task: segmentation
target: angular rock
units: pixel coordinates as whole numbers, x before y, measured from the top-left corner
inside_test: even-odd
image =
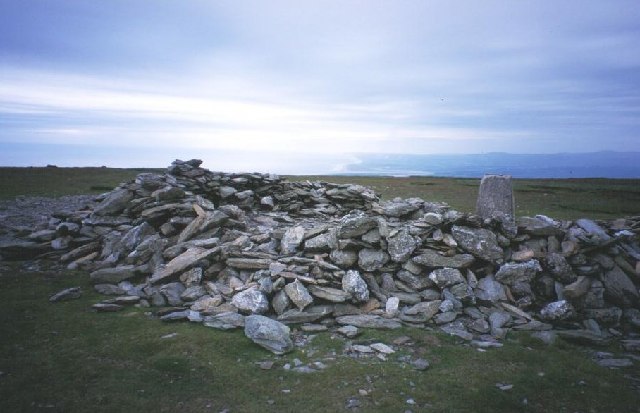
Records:
[[[369,291],[366,282],[363,280],[358,271],[352,270],[348,270],[345,274],[342,279],[342,290],[351,295],[354,301],[359,302],[365,302],[369,300]]]
[[[340,224],[338,228],[338,237],[342,239],[353,238],[364,234],[378,225],[377,221],[374,217],[368,216],[363,211],[354,211],[349,214],[344,216],[340,221]]]
[[[307,289],[297,278],[294,282],[290,283],[285,286],[285,291],[288,296],[295,305],[301,310],[302,310],[313,302],[313,299],[309,293]]]
[[[341,290],[333,288],[314,285],[309,285],[308,290],[312,295],[325,300],[338,303],[346,301],[351,298],[351,294]]]
[[[613,269],[606,272],[603,277],[603,282],[605,289],[604,295],[612,302],[624,308],[636,307],[638,306],[639,298],[638,290],[630,279],[619,266],[615,266]]]
[[[569,302],[565,300],[559,300],[561,301],[552,302],[544,306],[540,311],[540,315],[542,319],[550,321],[558,321],[565,320],[571,318],[575,315],[575,310]]]
[[[133,278],[137,275],[137,267],[130,265],[122,265],[117,267],[100,269],[90,273],[90,277],[92,281],[97,284],[102,283],[107,283],[114,284],[126,280]]]
[[[80,287],[72,287],[70,288],[64,289],[51,296],[49,299],[50,302],[68,301],[69,300],[76,299],[80,298],[82,293]]]
[[[157,284],[175,277],[194,266],[200,261],[206,259],[219,252],[221,248],[217,247],[212,249],[205,249],[193,247],[178,256],[167,263],[165,267],[155,272],[154,273],[149,281],[152,284]]]
[[[503,261],[504,252],[498,244],[497,238],[495,234],[487,229],[481,228],[480,229],[460,226],[452,226],[452,235],[460,247],[471,254],[486,261],[493,262]]]
[[[252,315],[245,318],[245,335],[255,343],[270,351],[275,354],[280,355],[284,354],[293,350],[294,346],[290,336],[290,328],[279,322],[260,315]]]
[[[228,330],[245,327],[245,316],[234,312],[224,312],[212,316],[208,316],[204,318],[203,323],[205,326],[214,328],[222,330]]]
[[[471,265],[474,261],[474,257],[469,254],[459,254],[449,257],[441,255],[433,250],[424,250],[421,254],[413,257],[412,260],[414,263],[429,267],[436,267],[465,268]]]
[[[305,231],[304,227],[300,226],[295,226],[290,228],[285,232],[283,237],[281,241],[281,253],[287,255],[295,253],[300,246],[304,238]]]
[[[389,257],[387,253],[381,250],[365,248],[359,251],[358,256],[358,264],[364,271],[371,272],[378,270],[384,266],[389,260]]]
[[[127,189],[121,189],[110,192],[104,200],[94,208],[93,213],[95,215],[101,216],[106,215],[114,215],[122,211],[127,207],[129,202],[133,199],[134,195],[132,192]]]
[[[481,181],[476,206],[476,214],[484,219],[489,218],[494,218],[502,216],[507,216],[510,220],[514,220],[515,214],[515,205],[511,177],[507,175],[484,175]]]
[[[400,328],[401,324],[395,320],[387,319],[375,315],[367,314],[362,314],[360,315],[349,315],[337,317],[336,322],[342,325],[350,325],[361,328],[388,329],[393,329]]]
[[[526,233],[538,236],[545,236],[562,235],[562,231],[560,223],[544,215],[537,215],[534,217],[520,217],[517,221],[518,226]]]
[[[407,260],[419,245],[419,241],[410,235],[408,231],[404,230],[391,237],[387,238],[388,250],[391,260],[398,262],[403,262]]]
[[[563,293],[566,298],[574,300],[586,295],[590,288],[593,281],[588,277],[584,276],[579,276],[576,281],[564,287]]]
[[[262,314],[267,312],[269,308],[269,303],[265,294],[256,288],[251,288],[237,293],[232,299],[231,304],[237,308],[240,311],[244,313],[258,314]]]
[[[495,280],[490,274],[489,276],[483,278],[478,281],[478,285],[474,291],[477,299],[483,302],[494,303],[500,301],[506,301],[507,299],[505,291],[503,285]]]
[[[577,276],[569,264],[566,260],[565,257],[560,254],[556,253],[548,253],[545,261],[546,267],[548,271],[553,277],[559,281],[564,284],[569,284],[574,282],[577,280]]]
[[[532,281],[538,273],[542,271],[542,268],[537,260],[531,260],[521,263],[507,263],[503,264],[495,275],[495,280],[503,284],[509,285],[511,286],[517,283],[527,282],[527,283]]]
[[[344,267],[350,267],[354,265],[358,260],[358,256],[356,252],[349,250],[332,250],[330,254],[330,258],[336,265]]]
[[[169,305],[174,306],[181,306],[182,302],[181,296],[185,289],[184,285],[178,282],[174,282],[172,283],[166,284],[160,287],[160,291],[164,296],[169,304]]]
[[[445,288],[456,284],[466,282],[460,271],[454,268],[443,268],[441,269],[437,269],[431,272],[428,277],[434,283],[440,288]]]

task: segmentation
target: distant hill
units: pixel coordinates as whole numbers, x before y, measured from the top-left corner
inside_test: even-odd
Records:
[[[507,174],[519,178],[640,178],[640,152],[608,152],[541,154],[522,154],[494,153],[463,155],[384,154],[354,154],[358,161],[345,166],[341,173],[347,175],[391,175],[395,176],[422,175],[456,177],[480,177],[486,173]]]

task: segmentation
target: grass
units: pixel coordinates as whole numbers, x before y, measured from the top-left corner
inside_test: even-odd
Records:
[[[250,342],[241,331],[223,332],[187,323],[166,324],[148,317],[148,309],[130,308],[122,312],[100,314],[90,311],[91,304],[102,299],[91,288],[85,274],[66,271],[33,271],[13,263],[3,268],[0,278],[0,372],[0,412],[50,411],[55,412],[127,412],[132,411],[185,412],[220,411],[228,408],[232,412],[345,411],[345,401],[353,396],[360,399],[363,411],[381,412],[410,410],[445,412],[539,412],[556,411],[623,412],[638,411],[640,396],[623,374],[640,374],[639,368],[615,370],[601,368],[592,361],[585,350],[563,343],[548,347],[533,341],[526,334],[512,336],[503,347],[482,353],[447,336],[421,329],[386,331],[367,330],[357,341],[365,343],[379,341],[390,344],[393,339],[403,335],[411,336],[415,345],[403,348],[386,361],[373,359],[357,360],[342,356],[345,341],[321,332],[306,346],[284,356],[274,356]],[[328,367],[320,372],[307,374],[284,370],[282,366],[296,358],[304,362],[322,360]],[[69,286],[82,286],[83,296],[78,300],[51,304],[46,299],[56,291]],[[433,366],[425,372],[415,371],[403,360],[404,356],[427,358]],[[275,361],[273,370],[261,370],[256,363],[267,360]],[[513,390],[503,391],[496,388],[495,383],[513,384]],[[368,396],[357,396],[360,389],[370,391]],[[417,405],[408,406],[407,399],[413,399]],[[174,333],[172,338],[161,338]]]
[[[516,215],[521,216],[529,216],[543,214],[559,219],[576,219],[586,217],[594,219],[613,219],[626,216],[640,215],[640,179],[514,179],[514,194],[516,202]],[[474,212],[480,179],[472,179],[431,177],[376,177],[310,176],[308,177],[288,177],[292,180],[319,180],[342,183],[356,183],[371,187],[379,193],[383,199],[418,197],[428,201],[442,201],[461,211]]]

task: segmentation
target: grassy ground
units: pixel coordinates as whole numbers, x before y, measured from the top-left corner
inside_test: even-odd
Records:
[[[544,214],[560,219],[575,219],[583,217],[598,219],[613,219],[625,216],[640,215],[640,180],[602,179],[565,179],[521,180],[514,180],[514,187],[518,216]],[[95,194],[105,192],[122,182],[132,179],[139,173],[150,170],[136,169],[93,168],[0,168],[0,199],[10,199],[20,195],[57,196],[79,194]],[[289,180],[320,180],[347,183],[356,183],[372,187],[385,199],[397,197],[419,197],[429,201],[439,201],[446,202],[458,210],[470,212],[474,210],[479,184],[479,179],[466,179],[423,177],[397,178],[391,177],[289,176]]]
[[[598,367],[583,349],[562,343],[549,347],[534,342],[525,335],[512,337],[503,348],[481,352],[455,342],[452,338],[424,330],[368,331],[357,340],[390,342],[399,336],[410,335],[416,343],[390,356],[388,361],[352,359],[341,355],[346,342],[321,332],[306,346],[286,356],[274,356],[251,343],[240,331],[224,332],[186,323],[168,324],[148,317],[147,310],[131,308],[120,313],[93,314],[89,306],[102,298],[91,290],[85,273],[36,271],[4,266],[0,276],[0,411],[5,412],[128,412],[132,411],[185,412],[221,411],[242,412],[346,411],[345,401],[357,396],[361,403],[360,411],[383,412],[409,410],[435,412],[625,412],[640,411],[640,394],[632,389],[624,374],[639,373],[638,368],[611,370]],[[304,362],[321,360],[328,366],[325,370],[310,374],[283,370],[283,364],[292,362],[295,357]],[[68,286],[81,286],[84,293],[80,300],[51,304],[46,300],[50,294]],[[433,365],[425,372],[416,371],[400,360],[406,355],[426,358]],[[272,370],[262,370],[255,364],[267,360],[275,361]],[[495,383],[512,384],[513,390],[499,390]],[[371,392],[365,396],[358,396],[359,389]],[[406,404],[412,398],[416,405]]]

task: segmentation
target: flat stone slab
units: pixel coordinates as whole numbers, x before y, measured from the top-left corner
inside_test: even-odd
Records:
[[[336,322],[342,325],[350,325],[361,328],[388,329],[396,329],[402,326],[400,322],[393,320],[383,318],[379,316],[367,314],[361,315],[349,315],[338,317],[336,318]]]

